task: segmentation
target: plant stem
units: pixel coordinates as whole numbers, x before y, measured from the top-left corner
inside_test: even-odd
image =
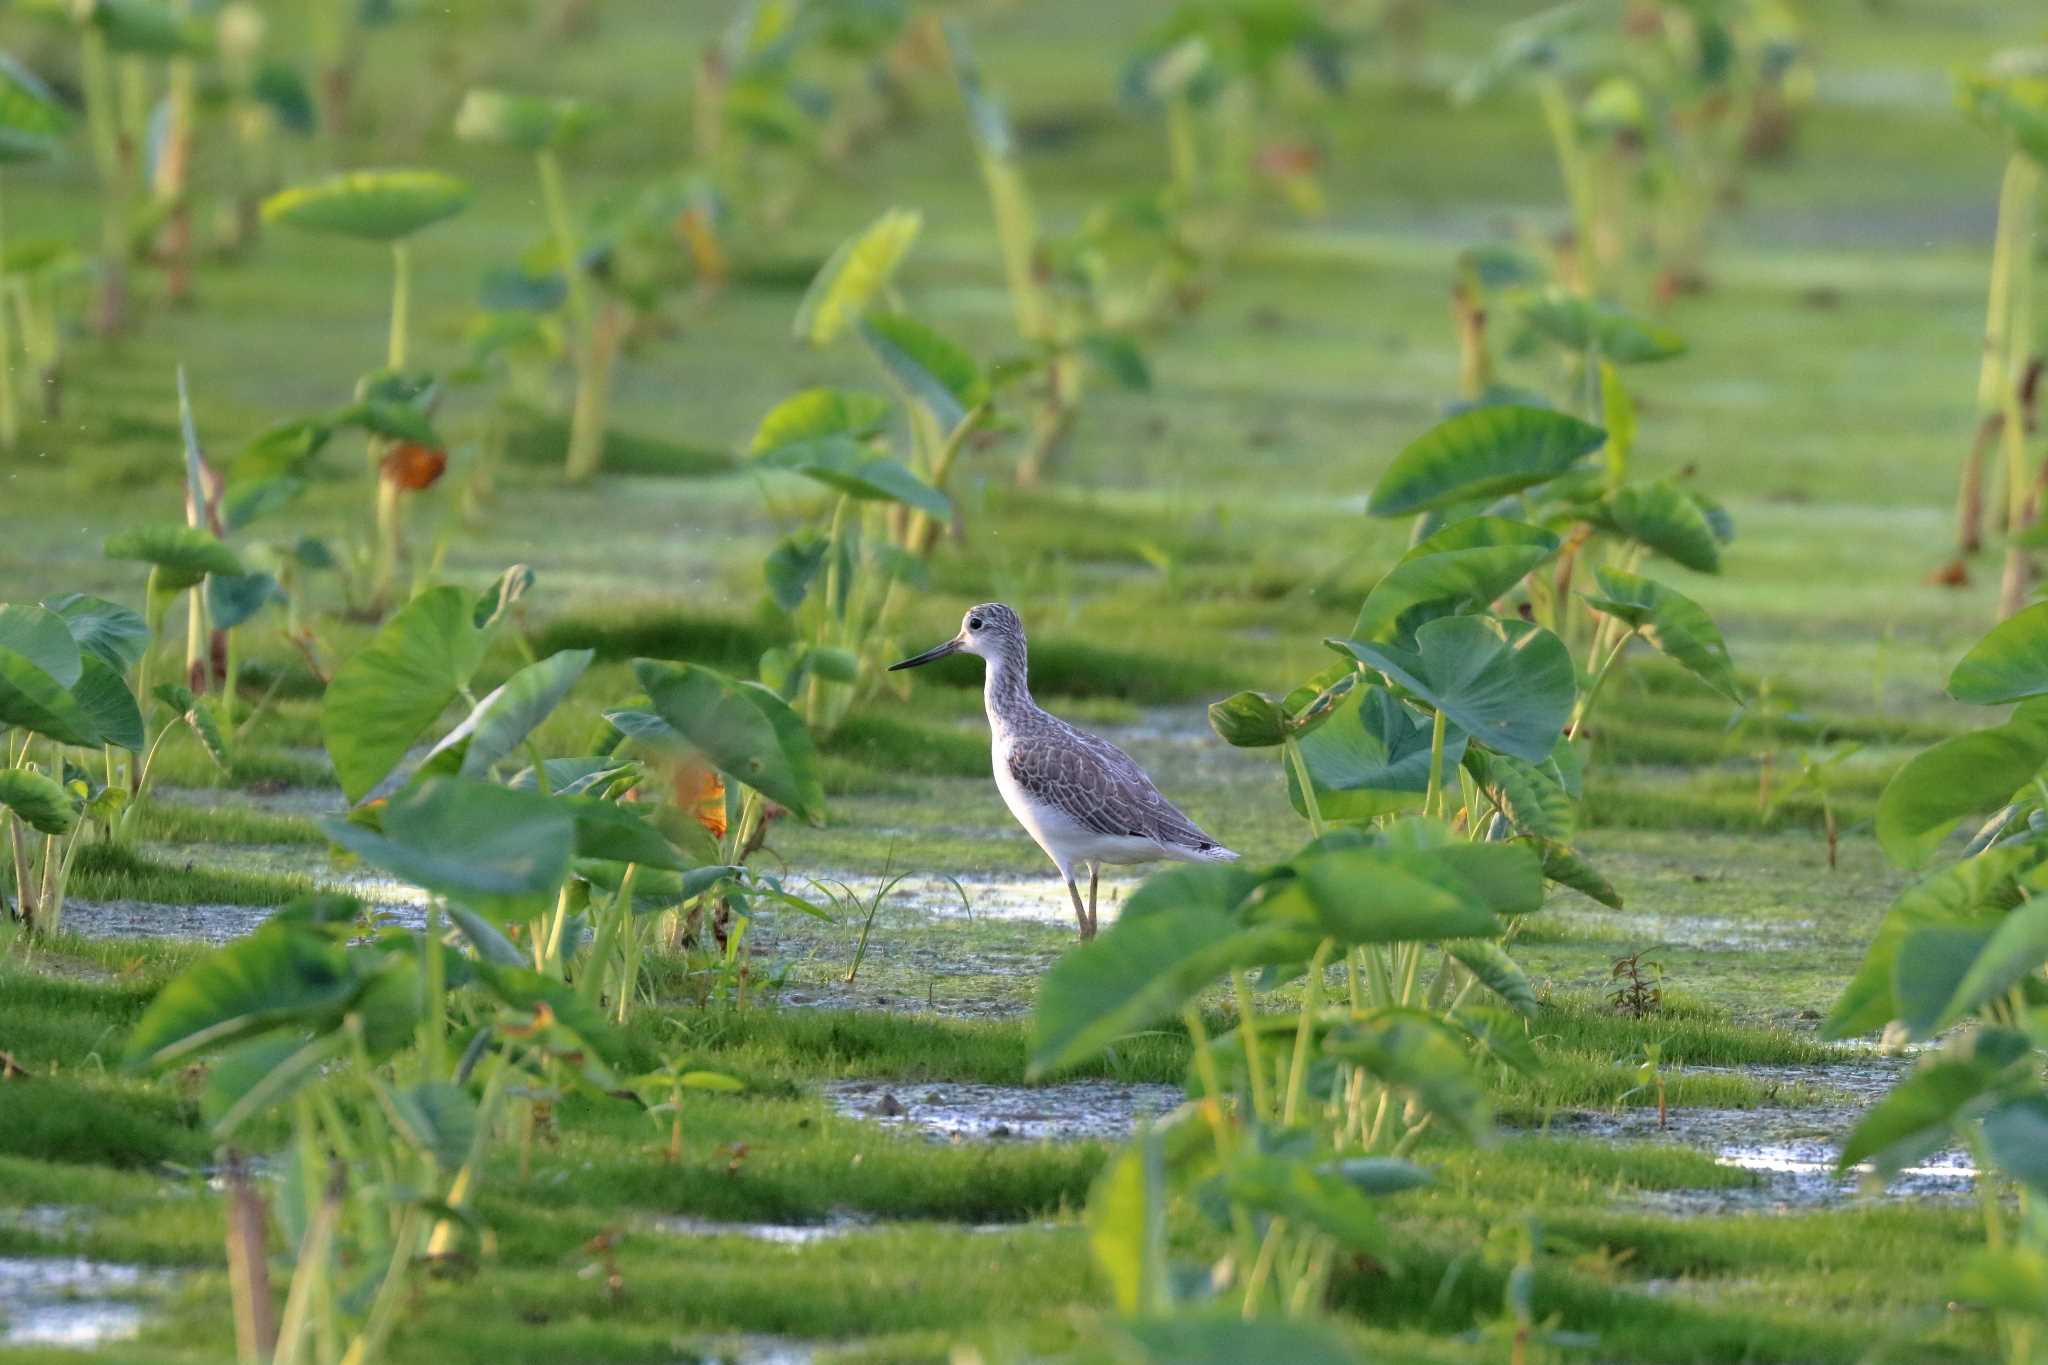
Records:
[[[1306,1079],[1308,1051],[1313,1040],[1313,1023],[1320,1006],[1323,971],[1336,944],[1334,939],[1325,938],[1318,946],[1309,964],[1303,1004],[1298,1017],[1297,1029],[1286,1094],[1281,1115],[1282,1124],[1290,1127],[1295,1121]]]
[[[1246,1063],[1250,1078],[1254,1111],[1261,1119],[1270,1119],[1272,1115],[1270,1084],[1265,1073],[1262,1051],[1249,987],[1243,969],[1233,967],[1231,975],[1240,1018],[1239,1030],[1244,1040]]]
[[[408,360],[409,315],[411,288],[411,267],[409,242],[402,240],[392,242],[393,268],[393,288],[387,356],[387,367],[394,372],[403,372]]]
[[[101,183],[102,199],[102,273],[94,328],[103,338],[115,335],[125,326],[125,283],[128,249],[127,217],[128,175],[121,145],[107,45],[103,31],[89,20],[82,29],[80,73],[84,91],[89,137]]]
[[[2017,153],[2010,159],[2001,195],[1999,233],[2011,233],[2007,257],[2010,273],[2004,337],[1987,336],[1987,348],[1997,346],[2000,373],[1998,398],[2003,416],[2003,435],[2006,454],[2007,528],[2009,538],[1999,606],[2000,620],[2015,614],[2025,603],[2030,572],[2025,550],[2010,540],[2025,528],[2030,513],[2031,489],[2027,458],[2026,427],[2019,389],[2032,346],[2032,311],[2034,228],[2041,177],[2040,167],[2025,153]]]
[[[1635,630],[1631,628],[1623,633],[1620,638],[1598,667],[1594,676],[1576,708],[1565,738],[1567,743],[1575,741],[1578,736],[1614,665],[1635,635]]]
[[[1595,292],[1593,233],[1595,215],[1593,185],[1584,153],[1578,142],[1576,120],[1564,84],[1554,76],[1544,76],[1536,84],[1546,128],[1552,142],[1569,201],[1574,233],[1573,254],[1579,278],[1571,283],[1577,292],[1589,296]]]
[[[441,907],[438,898],[430,898],[426,909],[422,945],[422,982],[418,1034],[422,1057],[422,1069],[427,1076],[438,1079],[445,1073],[445,1005],[446,985],[441,926]]]
[[[1430,765],[1424,805],[1424,815],[1436,814],[1443,803],[1443,766],[1447,721],[1442,709],[1438,708],[1435,713],[1432,728]]]
[[[1321,838],[1325,833],[1327,828],[1320,811],[1319,804],[1298,741],[1291,733],[1283,737],[1283,755],[1302,794],[1304,808],[1313,838]]]
[[[18,443],[19,426],[15,372],[12,363],[12,340],[4,298],[0,298],[0,450],[12,451]],[[5,247],[4,212],[0,212],[0,271],[4,272]],[[0,272],[0,281],[4,282],[5,274]],[[4,203],[0,203],[0,210],[4,210]]]

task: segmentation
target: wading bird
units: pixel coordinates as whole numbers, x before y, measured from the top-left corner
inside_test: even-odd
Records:
[[[1158,861],[1215,862],[1235,860],[1239,855],[1215,842],[1165,797],[1124,751],[1047,713],[1032,699],[1027,680],[1027,643],[1020,619],[1008,605],[989,603],[969,609],[955,638],[891,666],[892,671],[919,666],[954,653],[974,653],[985,660],[985,700],[992,741],[992,764],[996,783],[1010,811],[1057,867],[1070,893],[1083,940],[1094,937],[1100,867]],[[1089,896],[1083,905],[1074,870],[1084,863],[1089,871]]]

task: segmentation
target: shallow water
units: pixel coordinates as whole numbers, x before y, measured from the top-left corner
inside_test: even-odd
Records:
[[[807,1224],[784,1224],[753,1222],[726,1222],[685,1215],[660,1215],[649,1220],[649,1226],[661,1234],[683,1237],[736,1237],[794,1247],[809,1245],[841,1236],[873,1226],[871,1222],[848,1216],[837,1217],[825,1223]]]
[[[141,1326],[144,1311],[131,1297],[168,1282],[168,1274],[137,1266],[65,1257],[0,1257],[0,1343],[90,1347],[135,1336]]]
[[[823,1092],[840,1114],[922,1133],[933,1140],[1018,1140],[1035,1141],[1120,1140],[1131,1133],[1140,1117],[1166,1115],[1185,1099],[1180,1087],[1093,1080],[1040,1087],[1003,1086],[971,1083],[913,1083],[858,1081],[829,1084]]]

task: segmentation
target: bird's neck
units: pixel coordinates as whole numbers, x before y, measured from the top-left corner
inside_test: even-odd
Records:
[[[999,724],[999,716],[1025,714],[1036,708],[1029,689],[1025,660],[1000,654],[989,657],[986,662],[984,691],[986,708],[992,724]]]

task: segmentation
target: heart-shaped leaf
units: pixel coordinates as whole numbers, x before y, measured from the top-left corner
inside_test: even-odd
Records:
[[[1348,653],[1440,711],[1480,744],[1534,762],[1544,761],[1555,747],[1577,696],[1577,680],[1569,654],[1557,636],[1531,623],[1473,616],[1453,616],[1428,622],[1415,633],[1416,649],[1352,640],[1329,640],[1331,647]]]
[[[860,500],[898,502],[921,510],[942,521],[951,518],[951,504],[945,494],[924,482],[895,458],[875,454],[868,446],[849,437],[839,436],[789,443],[754,458],[754,464],[805,475]]]
[[[323,696],[321,730],[347,799],[356,803],[389,774],[410,748],[460,694],[481,660],[486,639],[476,624],[473,598],[459,588],[444,585],[421,594],[384,625],[370,643],[338,669]]]
[[[382,833],[340,818],[320,822],[328,838],[382,870],[498,921],[517,919],[549,909],[568,874],[576,830],[569,810],[544,795],[456,778],[432,778],[396,796],[382,812]]]
[[[0,770],[0,806],[10,809],[30,828],[47,835],[66,835],[75,827],[79,813],[78,805],[69,792],[47,776],[29,769],[9,768]]]
[[[2001,807],[2048,763],[2048,699],[2035,699],[2022,703],[2006,724],[1947,739],[1917,754],[1895,773],[1880,796],[1874,830],[1887,856],[1904,867],[1920,867],[1965,817]]]
[[[865,391],[818,387],[803,390],[781,401],[763,418],[752,440],[749,453],[757,456],[773,452],[783,447],[841,435],[861,442],[883,430],[892,408],[885,398]]]
[[[70,691],[105,743],[134,752],[141,752],[147,743],[141,711],[121,672],[98,655],[89,653],[84,657],[80,678]]]
[[[1340,701],[1324,723],[1300,737],[1298,743],[1322,815],[1329,820],[1360,821],[1419,806],[1428,789],[1433,724],[1417,717],[1383,686],[1357,686]],[[1448,776],[1467,755],[1467,735],[1461,727],[1447,724],[1441,771]],[[1294,772],[1287,770],[1289,799],[1299,813],[1307,814]]]
[[[97,747],[104,739],[87,708],[73,693],[22,652],[0,646],[0,726],[12,726],[45,736],[62,744]],[[82,675],[82,659],[75,675]]]
[[[157,1068],[282,1027],[318,1029],[334,1025],[365,983],[340,944],[295,924],[275,921],[205,957],[161,989],[130,1036],[126,1056],[130,1068]]]
[[[214,628],[224,630],[236,629],[251,619],[267,604],[287,602],[287,595],[272,574],[261,571],[235,575],[213,575],[207,580],[206,591],[209,619]]]
[[[263,220],[371,241],[394,242],[459,213],[469,204],[473,192],[465,182],[440,173],[420,169],[347,172],[313,184],[290,188],[271,196],[262,206]]]
[[[181,591],[198,585],[208,574],[235,575],[244,572],[240,560],[225,544],[202,528],[168,523],[141,527],[112,536],[104,544],[104,554],[111,559],[147,562],[156,567],[156,584],[167,591]]]
[[[1744,699],[1724,639],[1709,614],[1692,599],[1655,581],[1622,571],[1604,568],[1595,570],[1600,593],[1586,595],[1587,601],[1596,609],[1631,626],[1636,635],[1684,667],[1711,688],[1739,704]]]
[[[595,658],[593,649],[563,651],[521,669],[480,701],[470,715],[436,745],[425,762],[431,764],[438,755],[461,750],[457,775],[467,778],[486,778],[497,764],[513,754],[564,699]]]
[[[575,823],[575,855],[580,859],[595,858],[687,873],[696,865],[681,855],[661,832],[629,805],[588,796],[559,797],[555,798],[567,807]]]
[[[942,432],[951,433],[971,410],[988,399],[988,383],[971,355],[959,345],[917,319],[904,314],[870,312],[859,324],[859,335],[880,362],[912,398],[928,407]]]
[[[1351,634],[1352,639],[1407,644],[1421,624],[1442,616],[1484,611],[1521,579],[1556,553],[1560,543],[1557,535],[1537,527],[1497,517],[1481,516],[1458,520],[1413,546],[1367,595]]]
[[[1564,474],[1604,443],[1603,430],[1561,412],[1519,405],[1498,405],[1469,409],[1440,423],[1403,450],[1373,489],[1369,509],[1372,515],[1388,517],[1448,507],[1462,502],[1495,498],[1540,484]]]
[[[1970,649],[1953,670],[1947,685],[1949,695],[1962,702],[1979,705],[1998,705],[2048,693],[2048,601],[2025,608],[1997,626]]]
[[[1613,303],[1591,299],[1558,286],[1523,304],[1522,315],[1534,331],[1557,344],[1582,356],[1592,353],[1617,364],[1654,362],[1682,355],[1688,347],[1676,333],[1648,321]]]
[[[81,649],[65,619],[43,606],[9,604],[0,606],[0,647],[25,659],[46,674],[60,686],[67,688],[78,682],[82,664]]]
[[[853,324],[888,285],[922,229],[922,215],[912,210],[889,209],[860,233],[842,242],[814,278],[798,310],[793,331],[798,340],[819,346],[828,344]]]
[[[824,800],[815,747],[802,722],[780,697],[757,685],[739,683],[700,665],[675,665],[644,659],[634,661],[634,674],[649,697],[654,714],[731,780],[751,787],[812,823],[823,823]]]
[[[150,632],[142,616],[130,609],[102,599],[82,594],[68,594],[46,600],[44,606],[61,617],[81,650],[99,657],[117,671],[124,672],[138,663],[150,642]]]
[[[1695,498],[1668,479],[1652,483],[1626,486],[1611,493],[1589,512],[1588,519],[1635,541],[1681,565],[1703,573],[1719,572],[1719,542],[1711,523]]]

